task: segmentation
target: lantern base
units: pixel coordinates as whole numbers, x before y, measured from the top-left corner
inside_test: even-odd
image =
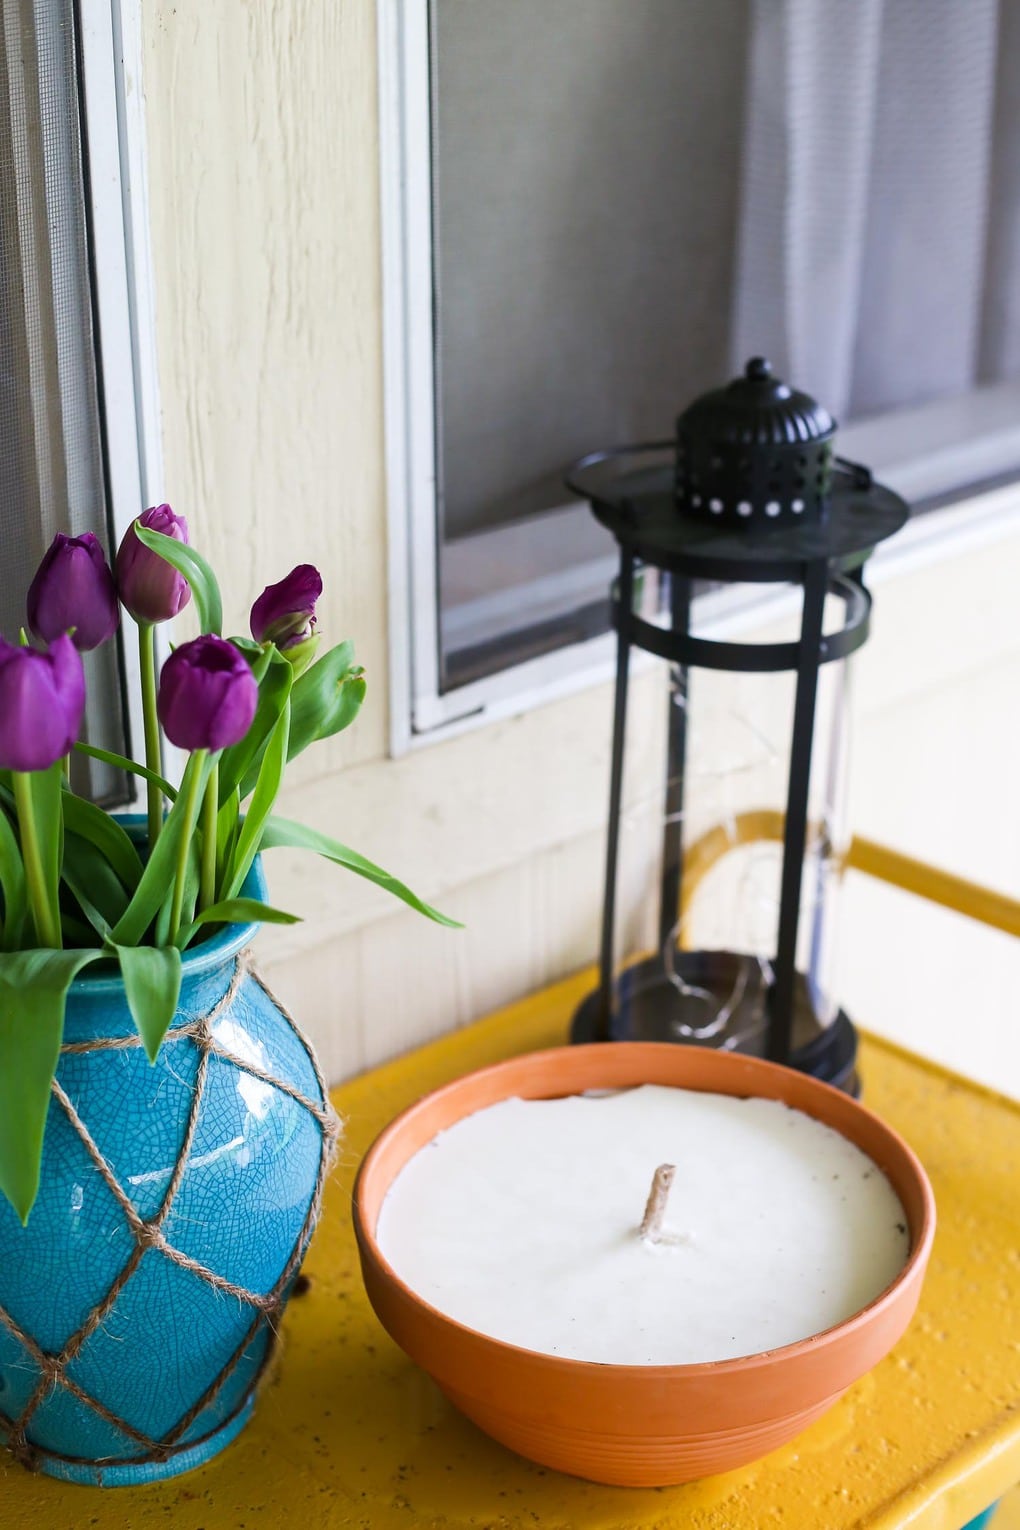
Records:
[[[669,967],[657,955],[628,966],[616,978],[614,1007],[607,1036],[599,989],[587,995],[576,1011],[571,1029],[572,1043],[612,1040],[662,1041],[707,1046],[755,1056],[766,1055],[768,986],[763,968],[757,957],[722,951],[671,952]],[[794,1008],[790,1065],[856,1097],[861,1089],[856,1071],[857,1035],[851,1020],[839,1009],[830,1024],[823,1026],[816,1017],[806,977],[798,972],[795,979]]]

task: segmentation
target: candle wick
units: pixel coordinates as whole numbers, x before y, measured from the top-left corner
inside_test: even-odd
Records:
[[[639,1232],[641,1237],[652,1242],[658,1242],[661,1235],[662,1225],[669,1193],[676,1172],[674,1164],[662,1164],[655,1169]]]

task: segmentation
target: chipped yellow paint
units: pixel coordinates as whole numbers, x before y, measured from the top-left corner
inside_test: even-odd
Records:
[[[216,1462],[190,1475],[149,1489],[94,1490],[28,1475],[0,1452],[0,1524],[7,1530],[156,1530],[273,1530],[290,1525],[305,1530],[411,1530],[415,1527],[571,1530],[763,1530],[772,1525],[818,1530],[956,1530],[1020,1479],[1020,1107],[879,1040],[865,1039],[862,1062],[867,1102],[902,1132],[920,1155],[934,1183],[940,1226],[918,1317],[897,1350],[792,1445],[743,1471],[669,1490],[626,1490],[589,1485],[530,1465],[492,1442],[459,1416],[383,1334],[363,1296],[348,1211],[356,1163],[381,1127],[415,1097],[457,1075],[504,1056],[562,1042],[573,1008],[592,980],[584,974],[352,1081],[335,1094],[347,1124],[344,1150],[306,1266],[312,1289],[292,1303],[284,1321],[284,1351],[246,1432]]]

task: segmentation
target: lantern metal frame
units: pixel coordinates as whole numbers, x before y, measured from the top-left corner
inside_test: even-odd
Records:
[[[873,481],[869,470],[835,457],[825,499],[816,518],[744,527],[683,513],[676,494],[676,443],[669,439],[591,453],[568,470],[567,486],[589,502],[596,517],[615,536],[620,548],[619,576],[611,599],[611,622],[618,636],[608,830],[598,989],[579,1008],[573,1027],[574,1040],[622,1039],[614,1008],[614,941],[628,689],[631,649],[643,650],[679,666],[684,690],[689,667],[748,673],[795,672],[796,680],[784,829],[777,940],[769,992],[765,1055],[824,1075],[828,1068],[815,1043],[792,1054],[800,896],[807,839],[811,759],[820,666],[849,656],[868,639],[872,598],[863,581],[863,565],[875,545],[904,525],[910,511],[900,496]],[[804,591],[798,640],[763,644],[697,638],[689,630],[693,581],[794,584]],[[659,916],[660,953],[673,936],[680,904],[683,871],[682,830],[687,721],[685,708],[671,703],[668,724],[665,820]],[[653,567],[669,575],[668,625],[658,625],[633,610],[638,567]],[[830,1030],[843,1032],[839,1082],[852,1089],[856,1039],[842,1010]],[[838,631],[824,632],[826,597],[832,594],[842,599],[844,620]]]

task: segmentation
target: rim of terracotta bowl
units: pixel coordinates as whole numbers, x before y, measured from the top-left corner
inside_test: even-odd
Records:
[[[936,1220],[934,1193],[922,1164],[901,1135],[876,1114],[840,1090],[798,1070],[757,1058],[712,1049],[659,1042],[616,1042],[558,1047],[519,1055],[468,1073],[426,1094],[394,1118],[376,1138],[359,1167],[353,1191],[353,1221],[358,1244],[382,1276],[410,1303],[470,1341],[488,1344],[507,1357],[546,1365],[552,1370],[597,1378],[690,1380],[742,1375],[810,1355],[850,1340],[901,1299],[904,1287],[919,1282],[931,1252]],[[485,1081],[497,1082],[526,1071],[541,1061],[547,1066],[568,1063],[563,1088],[528,1095],[510,1088],[455,1118],[460,1121],[503,1098],[554,1099],[592,1088],[631,1088],[662,1081],[655,1063],[682,1061],[720,1074],[717,1083],[693,1084],[671,1077],[666,1086],[788,1102],[781,1090],[783,1085],[806,1101],[794,1105],[859,1146],[855,1136],[842,1130],[830,1117],[869,1122],[895,1155],[899,1154],[916,1191],[920,1212],[916,1228],[905,1204],[912,1248],[900,1272],[871,1302],[834,1326],[773,1349],[728,1359],[681,1364],[645,1365],[582,1360],[518,1346],[469,1326],[431,1304],[400,1277],[381,1252],[374,1229],[383,1200],[399,1171],[432,1137],[414,1147],[383,1187],[371,1228],[364,1209],[368,1185],[396,1140],[439,1103]],[[599,1084],[588,1078],[570,1086],[569,1076],[596,1059],[612,1064],[647,1064],[636,1071],[649,1076],[626,1083],[608,1076]],[[726,1086],[727,1075],[737,1085],[772,1079],[780,1092]],[[806,1098],[830,1105],[828,1114],[807,1108]],[[862,1146],[866,1155],[891,1179],[887,1167]],[[893,1184],[902,1205],[904,1197]]]

